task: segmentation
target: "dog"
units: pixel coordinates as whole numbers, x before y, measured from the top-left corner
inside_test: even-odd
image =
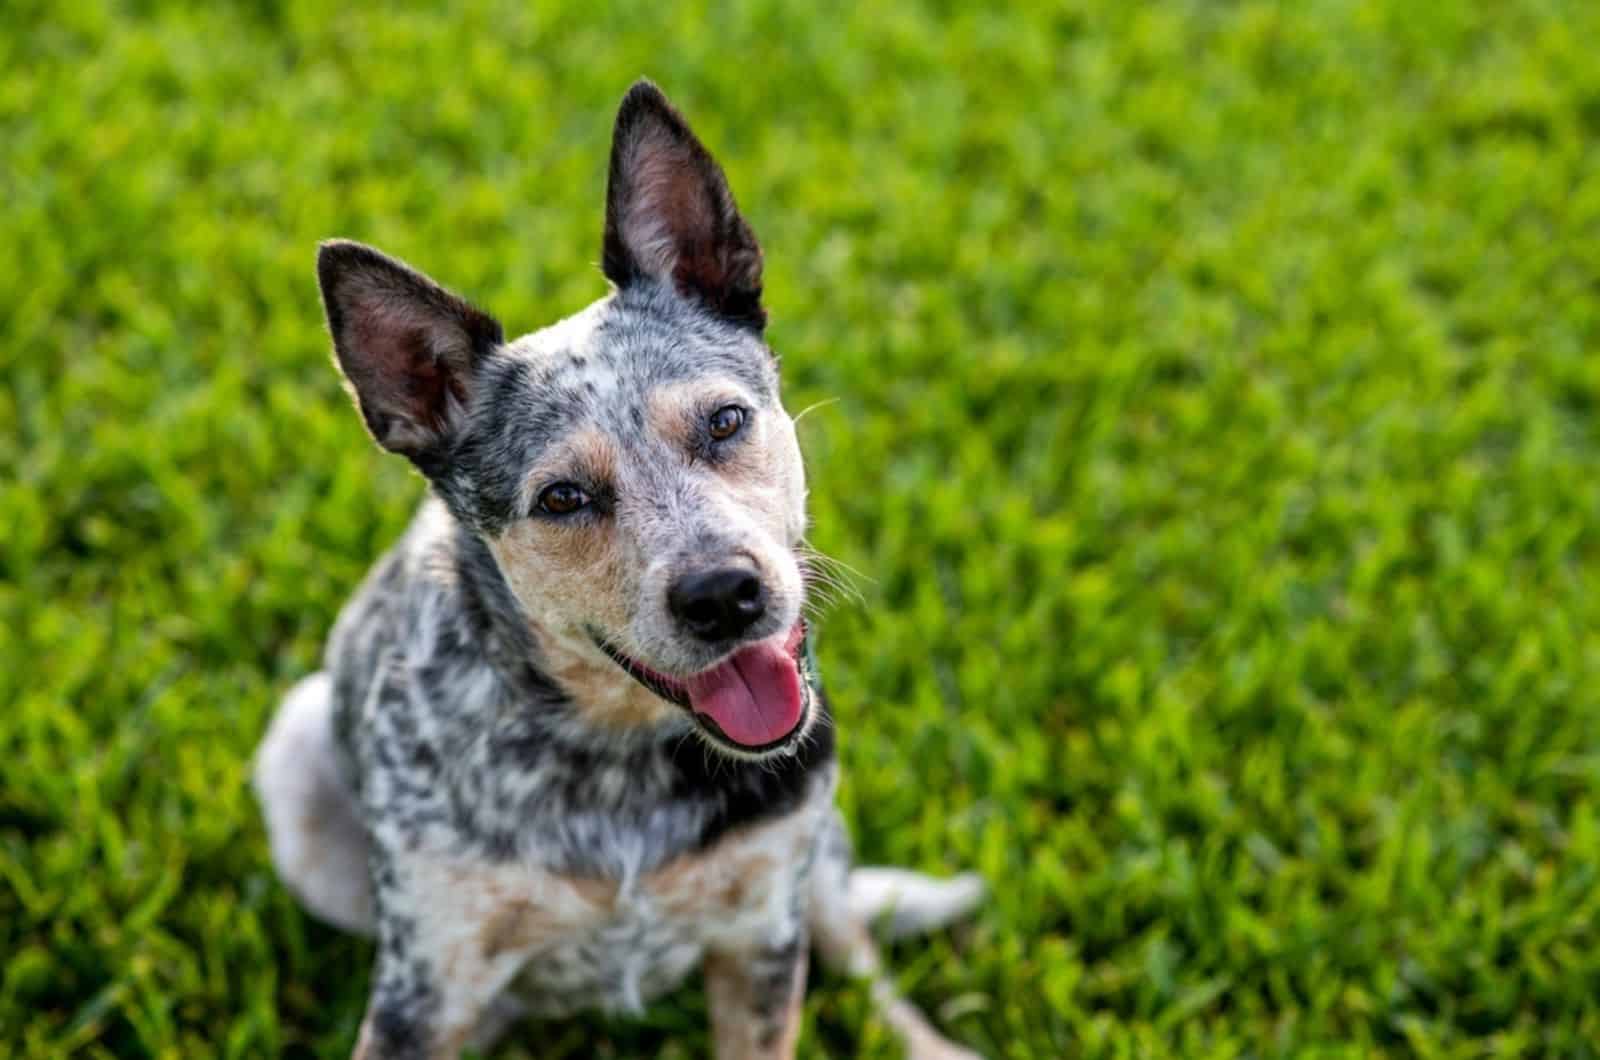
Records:
[[[718,165],[656,86],[641,80],[626,93],[616,119],[608,175],[602,266],[612,293],[572,317],[509,343],[495,319],[402,263],[354,241],[324,242],[316,266],[336,363],[374,440],[413,462],[431,488],[413,523],[341,612],[326,647],[325,666],[286,695],[256,756],[253,779],[279,877],[314,917],[378,940],[369,1001],[353,1055],[364,1059],[450,1056],[487,1045],[523,1014],[554,1018],[592,1007],[633,1013],[702,969],[716,1053],[721,1059],[793,1055],[809,954],[870,983],[873,1000],[915,1058],[969,1057],[895,992],[874,944],[873,926],[899,934],[942,927],[977,906],[984,886],[973,874],[940,880],[893,868],[855,868],[835,801],[835,734],[802,608],[817,570],[804,545],[806,487],[793,421],[780,403],[777,359],[765,342],[761,250]]]

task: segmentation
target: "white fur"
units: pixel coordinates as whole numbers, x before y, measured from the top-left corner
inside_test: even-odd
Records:
[[[973,872],[942,880],[904,869],[884,867],[863,867],[851,871],[848,888],[848,908],[852,920],[874,925],[889,939],[898,939],[939,929],[964,917],[978,906],[985,893],[984,880]]]
[[[252,782],[265,816],[274,866],[287,886],[315,916],[342,929],[361,934],[372,934],[375,916],[367,866],[367,836],[355,812],[355,801],[338,759],[332,727],[331,681],[326,673],[318,672],[298,682],[286,697],[256,755]]]

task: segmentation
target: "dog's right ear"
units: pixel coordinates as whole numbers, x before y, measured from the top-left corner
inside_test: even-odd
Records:
[[[406,265],[358,242],[336,240],[322,243],[318,257],[318,278],[336,357],[371,434],[382,447],[418,460],[441,444],[460,425],[480,363],[504,338],[496,320]]]

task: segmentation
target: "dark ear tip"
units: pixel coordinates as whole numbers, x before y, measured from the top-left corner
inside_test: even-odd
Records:
[[[320,242],[318,246],[318,263],[326,261],[333,262],[352,259],[367,254],[375,253],[371,248],[357,241],[340,238],[332,238]]]
[[[625,94],[619,108],[620,113],[628,113],[646,107],[670,108],[670,103],[657,85],[647,77],[640,77],[630,87]]]
[[[390,259],[370,246],[352,240],[342,239],[329,239],[320,243],[318,248],[317,267],[319,278],[325,286],[351,267],[359,265],[388,264]]]
[[[354,241],[339,239],[330,239],[319,244],[317,258],[317,271],[319,283],[325,294],[330,294],[339,278],[363,259],[363,252],[370,249]]]
[[[650,79],[641,77],[629,88],[619,107],[616,120],[616,132],[621,133],[641,123],[653,123],[670,129],[681,138],[688,135],[687,123],[661,90]]]

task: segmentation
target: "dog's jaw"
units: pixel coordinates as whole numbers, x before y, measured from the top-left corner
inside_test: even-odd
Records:
[[[562,637],[537,623],[529,622],[539,659],[539,669],[565,692],[582,723],[601,732],[619,736],[685,728],[683,710],[625,674],[587,637],[576,631]]]

